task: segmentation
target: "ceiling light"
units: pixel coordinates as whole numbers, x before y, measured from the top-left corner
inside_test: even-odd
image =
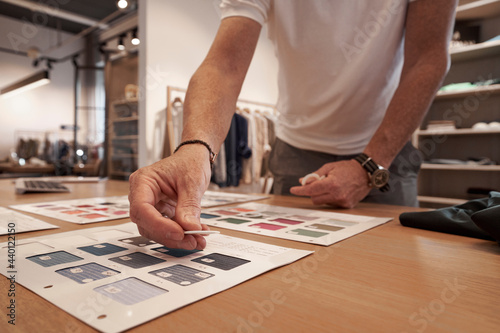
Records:
[[[123,40],[124,36],[125,35],[122,35],[119,37],[118,44],[117,48],[120,50],[124,50],[125,48]]]
[[[50,82],[49,75],[49,71],[45,70],[23,79],[1,89],[0,92],[1,96],[5,98],[5,97],[14,95],[25,91],[31,89],[44,85]]]
[[[135,29],[132,31],[132,35],[131,44],[135,45],[139,45],[140,43],[140,39],[138,38],[137,29]]]
[[[117,7],[121,9],[124,9],[128,7],[128,5],[129,5],[127,0],[118,0],[117,3]]]

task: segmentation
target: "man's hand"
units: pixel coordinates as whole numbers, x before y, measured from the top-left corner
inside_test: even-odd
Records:
[[[202,235],[184,235],[184,230],[208,230],[208,226],[200,224],[201,199],[210,182],[210,166],[206,147],[195,144],[183,146],[173,155],[149,166],[139,169],[130,176],[130,190],[129,195],[131,220],[137,224],[140,235],[171,248],[202,249],[206,246],[206,241]]]
[[[324,165],[315,172],[319,176],[325,176],[324,179],[317,180],[310,182],[303,186],[295,186],[290,189],[290,193],[301,196],[310,196],[314,204],[327,204],[344,208],[352,208],[359,202],[364,199],[371,189],[366,171],[362,168],[360,164],[354,160],[343,161],[328,163]]]

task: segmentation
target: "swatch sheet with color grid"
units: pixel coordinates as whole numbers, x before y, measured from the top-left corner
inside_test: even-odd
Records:
[[[18,210],[58,219],[68,222],[83,224],[106,221],[116,219],[129,217],[129,202],[127,196],[116,196],[114,197],[107,197],[67,200],[61,201],[45,202],[15,205],[11,205],[10,207]],[[201,207],[210,207],[259,200],[267,198],[267,196],[259,195],[250,195],[234,193],[207,191],[202,198]]]
[[[203,210],[201,216],[202,221],[208,225],[291,240],[327,246],[392,220],[392,218],[382,218],[312,210],[283,207],[256,203],[247,203],[242,205]]]
[[[58,226],[45,222],[29,216],[23,214],[9,209],[4,207],[0,207],[0,235],[5,235],[9,233],[14,234],[31,231],[48,229],[59,228]]]
[[[115,219],[126,218],[129,216],[129,202],[127,196],[116,196],[112,197],[103,197],[46,202],[35,203],[15,205],[11,205],[10,208],[53,218],[73,223],[82,224],[107,221]]]
[[[203,251],[171,249],[138,235],[136,225],[130,222],[121,225],[86,229],[21,240],[16,245],[16,258],[14,266],[9,267],[8,256],[8,243],[0,243],[0,273],[6,276],[16,274],[16,282],[24,286],[85,323],[103,332],[120,332],[232,287],[272,269],[288,264],[309,255],[312,251],[290,249],[218,234],[207,236],[207,246]]]

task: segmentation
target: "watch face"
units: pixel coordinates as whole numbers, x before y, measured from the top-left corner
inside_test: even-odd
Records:
[[[373,173],[371,177],[371,181],[373,186],[376,188],[380,188],[387,184],[389,180],[389,174],[388,170],[384,169],[378,169],[373,172]]]

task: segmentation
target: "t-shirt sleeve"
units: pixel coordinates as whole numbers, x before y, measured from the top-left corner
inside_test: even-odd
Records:
[[[262,25],[264,25],[267,20],[269,8],[270,8],[270,0],[221,0],[219,6],[221,10],[221,19],[233,16],[241,16],[246,17],[252,19],[256,21]]]

